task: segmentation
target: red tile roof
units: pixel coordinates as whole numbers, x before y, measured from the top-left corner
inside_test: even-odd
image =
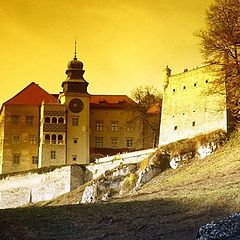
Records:
[[[35,83],[33,82],[30,84],[17,94],[13,97],[4,103],[5,104],[10,105],[8,104],[19,105],[42,105],[40,104],[44,101],[46,103],[58,103],[58,100],[53,96],[47,92]]]
[[[136,103],[130,98],[126,95],[92,95],[90,99],[90,106],[94,108],[125,108],[131,106],[136,106]]]
[[[157,114],[158,112],[158,115],[161,111],[161,103],[157,103],[155,104],[149,109],[147,113],[150,114]]]

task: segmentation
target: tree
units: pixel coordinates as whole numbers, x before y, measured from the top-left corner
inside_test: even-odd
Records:
[[[162,97],[159,91],[155,88],[151,86],[141,86],[133,90],[131,95],[137,104],[137,107],[139,111],[139,113],[137,117],[143,124],[143,143],[144,147],[155,147],[157,144],[158,139],[159,135],[160,119]]]
[[[208,10],[206,12],[206,26],[198,32],[194,34],[201,39],[201,51],[203,55],[204,59],[207,64],[213,64],[217,66],[218,77],[215,82],[216,90],[219,84],[225,84],[226,90],[226,99],[228,111],[234,123],[240,124],[240,64],[239,60],[240,46],[240,0],[215,0]]]

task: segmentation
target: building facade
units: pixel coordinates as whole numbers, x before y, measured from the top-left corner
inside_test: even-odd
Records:
[[[50,94],[33,82],[12,98],[3,104],[0,113],[0,174],[23,171],[41,167],[61,165],[82,164],[88,164],[97,157],[108,155],[150,147],[143,143],[143,126],[141,120],[138,118],[139,112],[135,102],[126,95],[90,95],[87,90],[88,84],[84,77],[83,63],[78,60],[75,53],[73,60],[69,62],[66,72],[67,78],[62,84],[62,92],[59,94]]]
[[[213,83],[217,77],[216,72],[213,66],[205,66],[188,71],[187,69],[182,73],[174,75],[171,75],[171,70],[167,67],[163,70],[162,87],[162,91],[163,97],[160,129],[159,146],[163,145],[183,139],[191,138],[197,135],[211,132],[217,130],[222,130],[227,131],[226,95],[221,93],[226,89],[224,85],[218,87],[222,88],[222,91],[213,92],[215,87]]]

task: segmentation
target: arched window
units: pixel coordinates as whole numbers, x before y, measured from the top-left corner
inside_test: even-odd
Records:
[[[52,123],[57,123],[57,118],[55,117],[52,118]]]
[[[58,144],[63,144],[63,136],[62,135],[58,135]]]
[[[45,143],[48,144],[50,143],[50,136],[51,135],[47,134],[45,136]]]
[[[52,144],[56,144],[56,135],[54,133],[51,138],[52,141],[51,142]]]
[[[63,117],[61,117],[58,119],[58,123],[64,123],[64,121]]]
[[[45,123],[50,123],[50,118],[49,117],[45,117]]]

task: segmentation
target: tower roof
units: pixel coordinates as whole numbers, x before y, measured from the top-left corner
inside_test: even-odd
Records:
[[[21,91],[14,96],[3,104],[10,105],[10,104],[17,105],[42,105],[40,104],[44,101],[46,103],[58,103],[58,100],[53,96],[36,84],[36,83],[33,82],[30,84]]]

